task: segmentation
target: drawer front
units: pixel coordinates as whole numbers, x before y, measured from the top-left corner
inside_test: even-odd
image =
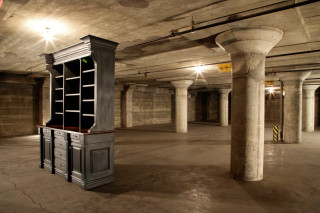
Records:
[[[44,128],[43,129],[43,133],[50,133],[52,131],[50,129]]]
[[[44,128],[43,131],[43,137],[45,138],[49,138],[47,139],[51,138],[51,130],[49,129]]]
[[[67,149],[67,141],[66,141],[63,139],[59,137],[55,138],[55,144],[54,144],[56,148],[65,149],[63,150]]]
[[[55,158],[59,158],[60,159],[66,161],[67,157],[66,150],[58,148],[56,148],[54,149],[55,157]]]
[[[59,130],[54,130],[54,135],[57,136],[64,136],[64,132]]]
[[[71,139],[76,141],[79,140],[80,140],[80,135],[78,134],[71,134]]]
[[[67,171],[67,166],[66,162],[58,159],[55,159],[55,166],[56,168],[61,170],[65,172]]]

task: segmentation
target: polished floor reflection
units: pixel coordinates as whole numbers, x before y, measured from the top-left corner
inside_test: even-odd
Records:
[[[302,132],[302,144],[276,144],[272,142],[272,124],[266,125],[265,136],[264,180],[257,182],[244,182],[231,179],[229,173],[231,127],[219,127],[218,124],[210,122],[193,122],[189,124],[187,135],[175,133],[173,124],[135,127],[128,129],[118,129],[116,134],[115,151],[115,182],[89,191],[84,191],[74,184],[68,183],[58,176],[38,168],[39,160],[39,147],[38,136],[29,136],[0,139],[0,212],[125,212],[170,212],[174,213],[183,212],[275,212],[320,212],[320,127],[313,133]]]

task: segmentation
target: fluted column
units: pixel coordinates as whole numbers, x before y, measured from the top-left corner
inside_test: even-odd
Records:
[[[314,130],[314,123],[315,99],[315,92],[319,85],[303,85],[303,105],[302,110],[303,108],[302,125],[302,130],[308,132],[313,132]]]
[[[122,126],[127,127],[131,127],[133,126],[132,113],[132,95],[136,85],[129,85],[125,86],[123,95],[122,100],[122,107],[121,114],[122,114],[121,118],[122,122]]]
[[[234,178],[249,181],[256,181],[263,179],[264,131],[264,105],[265,93],[264,89],[265,73],[265,56],[282,37],[283,33],[281,30],[270,27],[258,27],[256,28],[241,28],[226,31],[216,37],[216,43],[231,55],[232,67],[232,85],[231,138],[231,172]]]
[[[171,83],[175,88],[175,124],[176,132],[179,133],[187,133],[187,121],[188,117],[187,100],[187,93],[188,87],[194,82],[191,80],[178,80],[176,81],[171,81]]]
[[[277,74],[283,82],[285,94],[284,99],[284,118],[283,135],[285,143],[301,143],[302,119],[302,84],[305,79],[312,73],[310,72],[290,72],[288,73],[281,73]]]
[[[220,126],[228,126],[228,110],[229,106],[228,101],[229,91],[230,93],[231,89],[218,89],[220,97],[219,102],[219,110]]]

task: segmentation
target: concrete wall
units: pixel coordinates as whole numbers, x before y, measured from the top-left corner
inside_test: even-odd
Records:
[[[137,126],[155,124],[171,123],[171,95],[168,89],[158,88],[140,87],[136,87],[133,93],[132,104],[132,110],[133,126]]]
[[[37,126],[40,122],[40,115],[39,110],[40,106],[39,101],[39,93],[41,86],[43,82],[43,79],[34,79],[30,77],[25,77],[20,75],[4,74],[0,74],[0,136],[10,136],[25,135],[37,133]]]
[[[196,119],[196,93],[192,92],[190,93],[189,91],[188,96],[188,121],[195,121]]]
[[[319,87],[316,91],[315,96],[315,125],[316,125],[320,126],[320,89]]]
[[[41,86],[39,89],[39,124],[43,125],[47,124],[45,123],[50,120],[50,78],[45,78],[41,89]]]
[[[208,97],[209,93],[207,92],[198,92],[196,96],[195,116],[195,119],[198,120],[202,121],[203,120],[207,120],[208,116]]]
[[[216,121],[219,120],[219,93],[215,91],[214,92],[210,92],[208,97],[208,111],[207,120],[212,120]]]
[[[265,120],[268,121],[272,121],[280,123],[280,99],[279,95],[273,96],[272,97],[270,100],[269,95],[266,95],[265,104]],[[319,116],[320,110],[319,111],[320,102],[319,98],[320,94],[320,90],[319,89],[316,91],[315,98],[315,125],[320,125],[319,120],[320,122],[320,114]]]
[[[265,105],[265,121],[272,121],[276,123],[279,123],[280,121],[280,99],[279,95],[272,95],[266,94]]]
[[[117,85],[115,86],[114,103],[114,127],[116,128],[121,127],[121,111],[122,97],[123,87],[121,85]]]

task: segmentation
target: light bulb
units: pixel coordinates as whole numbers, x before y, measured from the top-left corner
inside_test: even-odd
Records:
[[[197,74],[201,74],[204,69],[204,66],[195,66],[194,69],[195,70]]]

